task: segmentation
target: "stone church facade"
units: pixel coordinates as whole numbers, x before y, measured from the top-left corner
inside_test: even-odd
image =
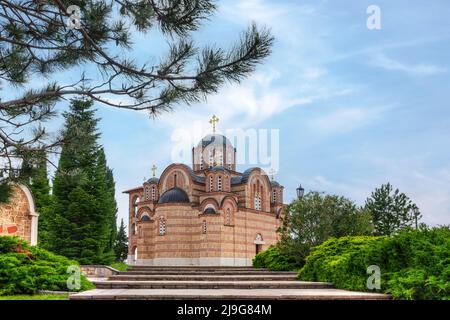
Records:
[[[256,253],[266,249],[277,242],[277,230],[280,225],[280,217],[283,207],[283,186],[272,179],[260,168],[251,168],[242,173],[236,171],[236,150],[225,136],[217,134],[210,134],[205,137],[192,150],[192,168],[184,164],[171,164],[164,170],[159,178],[153,177],[138,187],[125,191],[129,196],[129,250],[128,263],[139,265],[202,265],[225,266],[250,266]]]
[[[27,241],[32,245],[37,245],[38,229],[38,214],[35,210],[35,207],[32,195],[28,187],[18,184],[14,184],[12,187],[12,193],[7,203],[0,204],[0,236],[16,236]]]

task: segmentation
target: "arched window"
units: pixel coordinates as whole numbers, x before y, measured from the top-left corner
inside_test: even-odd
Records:
[[[177,187],[177,175],[175,172],[173,179],[174,183],[174,187]]]
[[[156,201],[156,189],[153,185],[151,193],[152,195],[152,201]]]
[[[150,192],[150,190],[147,186],[145,189],[145,200],[149,200],[150,198],[150,194],[149,196]]]
[[[159,234],[160,236],[164,236],[166,233],[166,222],[164,217],[160,217],[159,226]]]
[[[220,176],[218,176],[218,182],[217,187],[218,191],[222,191],[222,177]]]
[[[202,229],[203,234],[206,234],[207,232],[207,224],[206,220],[203,220],[203,224]]]
[[[261,210],[261,195],[258,193],[256,193],[254,199],[254,206],[255,210]]]
[[[275,189],[272,191],[272,202],[275,203],[276,203],[277,199],[277,193]]]
[[[133,213],[135,217],[137,215],[137,211],[138,207],[137,205],[139,201],[139,197],[137,196],[135,196],[132,204],[133,208]]]
[[[213,190],[213,176],[210,176],[210,182],[209,191],[212,192]]]
[[[137,227],[135,223],[133,223],[131,227],[132,231],[131,229],[132,235],[136,235],[137,233]]]

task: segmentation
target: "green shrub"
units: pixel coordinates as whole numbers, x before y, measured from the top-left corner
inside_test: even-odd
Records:
[[[67,271],[68,266],[73,265],[78,265],[78,263],[61,256],[56,255],[40,248],[29,246],[26,242],[15,237],[4,236],[0,236],[0,295],[23,294],[33,294],[41,290],[67,291],[67,280],[70,275]],[[86,290],[94,287],[82,274],[80,280],[81,287],[80,290]]]
[[[314,248],[308,257],[305,265],[299,272],[300,279],[310,281],[324,281],[333,282],[337,288],[367,291],[366,282],[369,276],[366,272],[369,265],[376,265],[380,267],[381,275],[381,291],[392,294],[394,298],[403,299],[450,299],[450,227],[440,227],[431,229],[425,228],[418,230],[404,230],[391,237],[353,237],[333,238]]]
[[[271,270],[282,271],[289,271],[298,269],[298,267],[295,263],[295,259],[291,256],[280,252],[280,249],[276,246],[271,246],[266,250],[257,254],[253,260],[253,266],[256,268],[267,268]]]

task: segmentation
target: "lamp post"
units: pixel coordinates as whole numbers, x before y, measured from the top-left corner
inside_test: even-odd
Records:
[[[297,195],[298,199],[302,198],[304,194],[305,189],[300,185],[296,190],[297,191]]]

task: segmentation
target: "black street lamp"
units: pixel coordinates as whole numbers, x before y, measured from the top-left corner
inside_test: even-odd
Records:
[[[305,189],[300,185],[296,190],[297,191],[297,195],[299,199],[303,197]]]

